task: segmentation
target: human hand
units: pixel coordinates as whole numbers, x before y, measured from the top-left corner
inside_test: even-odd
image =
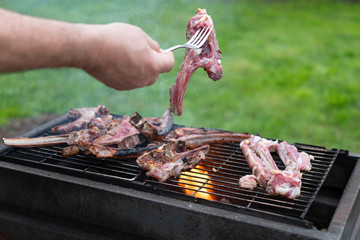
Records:
[[[149,37],[144,31],[137,27],[129,24],[121,23],[113,23],[106,25],[82,25],[87,28],[86,31],[91,40],[85,41],[85,45],[79,46],[83,49],[82,60],[80,60],[80,67],[94,77],[108,86],[118,90],[127,90],[144,87],[155,83],[159,74],[170,71],[174,65],[174,57],[172,53],[164,53],[159,47],[158,43]]]

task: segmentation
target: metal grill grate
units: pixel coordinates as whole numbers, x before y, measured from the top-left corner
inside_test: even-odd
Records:
[[[183,172],[181,176],[177,179],[172,178],[163,183],[147,178],[137,165],[134,159],[99,159],[92,156],[78,155],[64,158],[61,154],[62,145],[34,148],[5,148],[0,154],[2,160],[44,169],[75,176],[121,185],[129,186],[134,188],[172,197],[196,202],[203,204],[264,217],[308,227],[312,226],[306,219],[306,213],[325,179],[332,165],[339,154],[339,150],[329,150],[319,147],[300,144],[295,145],[301,151],[305,151],[315,157],[311,171],[303,174],[302,181],[301,196],[294,200],[269,195],[263,188],[258,187],[252,191],[239,188],[238,183],[240,177],[252,173],[240,148],[238,143],[231,144],[213,144],[205,159],[195,168],[188,172]],[[274,155],[274,159],[280,169],[284,167],[278,156]]]
[[[133,159],[124,159],[120,160],[116,159],[101,159],[91,156],[79,154],[75,156],[68,157],[64,157],[61,155],[62,149],[66,145],[60,145],[58,146],[51,146],[31,148],[11,148],[1,155],[7,158],[6,160],[14,161],[21,164],[58,171],[72,175],[76,175],[80,173],[84,176],[88,175],[90,179],[95,176],[116,180],[134,181],[142,172]]]
[[[316,158],[312,163],[312,170],[303,174],[302,179],[301,196],[294,200],[275,196],[270,196],[264,189],[258,186],[255,190],[240,189],[238,185],[239,178],[243,176],[252,173],[239,146],[236,142],[232,144],[213,144],[210,151],[207,155],[206,159],[200,163],[197,167],[188,172],[184,172],[178,179],[171,179],[165,183],[161,184],[153,180],[146,180],[147,184],[165,191],[174,191],[193,196],[196,202],[198,198],[217,202],[227,206],[232,206],[235,210],[242,208],[251,209],[256,211],[260,214],[264,213],[294,217],[293,221],[299,224],[295,219],[304,220],[307,212],[310,206],[326,177],[339,152],[338,150],[328,150],[320,147],[298,144],[295,146],[301,151],[305,151]],[[281,170],[285,168],[278,155],[272,156]],[[307,227],[306,220],[302,224]],[[207,204],[203,200],[202,204]],[[286,217],[286,222],[290,219]]]

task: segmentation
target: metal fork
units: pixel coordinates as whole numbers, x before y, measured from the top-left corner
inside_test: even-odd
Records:
[[[208,38],[211,32],[212,28],[212,26],[210,27],[208,27],[200,29],[193,35],[191,39],[186,42],[185,44],[181,45],[177,45],[172,47],[165,50],[163,51],[165,52],[169,52],[175,50],[179,48],[183,48],[198,49],[203,45]]]

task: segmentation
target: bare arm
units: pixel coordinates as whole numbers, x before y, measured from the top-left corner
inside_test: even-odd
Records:
[[[172,53],[163,53],[158,44],[139,28],[132,25],[121,23],[102,25],[77,24],[32,17],[11,12],[0,8],[0,72],[7,72],[43,68],[72,67],[81,68],[97,79],[110,87],[120,90],[127,90],[142,87],[153,84],[161,73],[170,71],[174,64],[174,57]]]

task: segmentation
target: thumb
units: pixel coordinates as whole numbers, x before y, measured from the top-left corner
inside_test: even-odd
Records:
[[[157,53],[156,51],[155,56],[155,60],[158,64],[159,68],[159,73],[162,73],[171,71],[174,66],[174,62],[175,62],[174,56],[172,52],[164,53],[161,49],[160,52]]]

